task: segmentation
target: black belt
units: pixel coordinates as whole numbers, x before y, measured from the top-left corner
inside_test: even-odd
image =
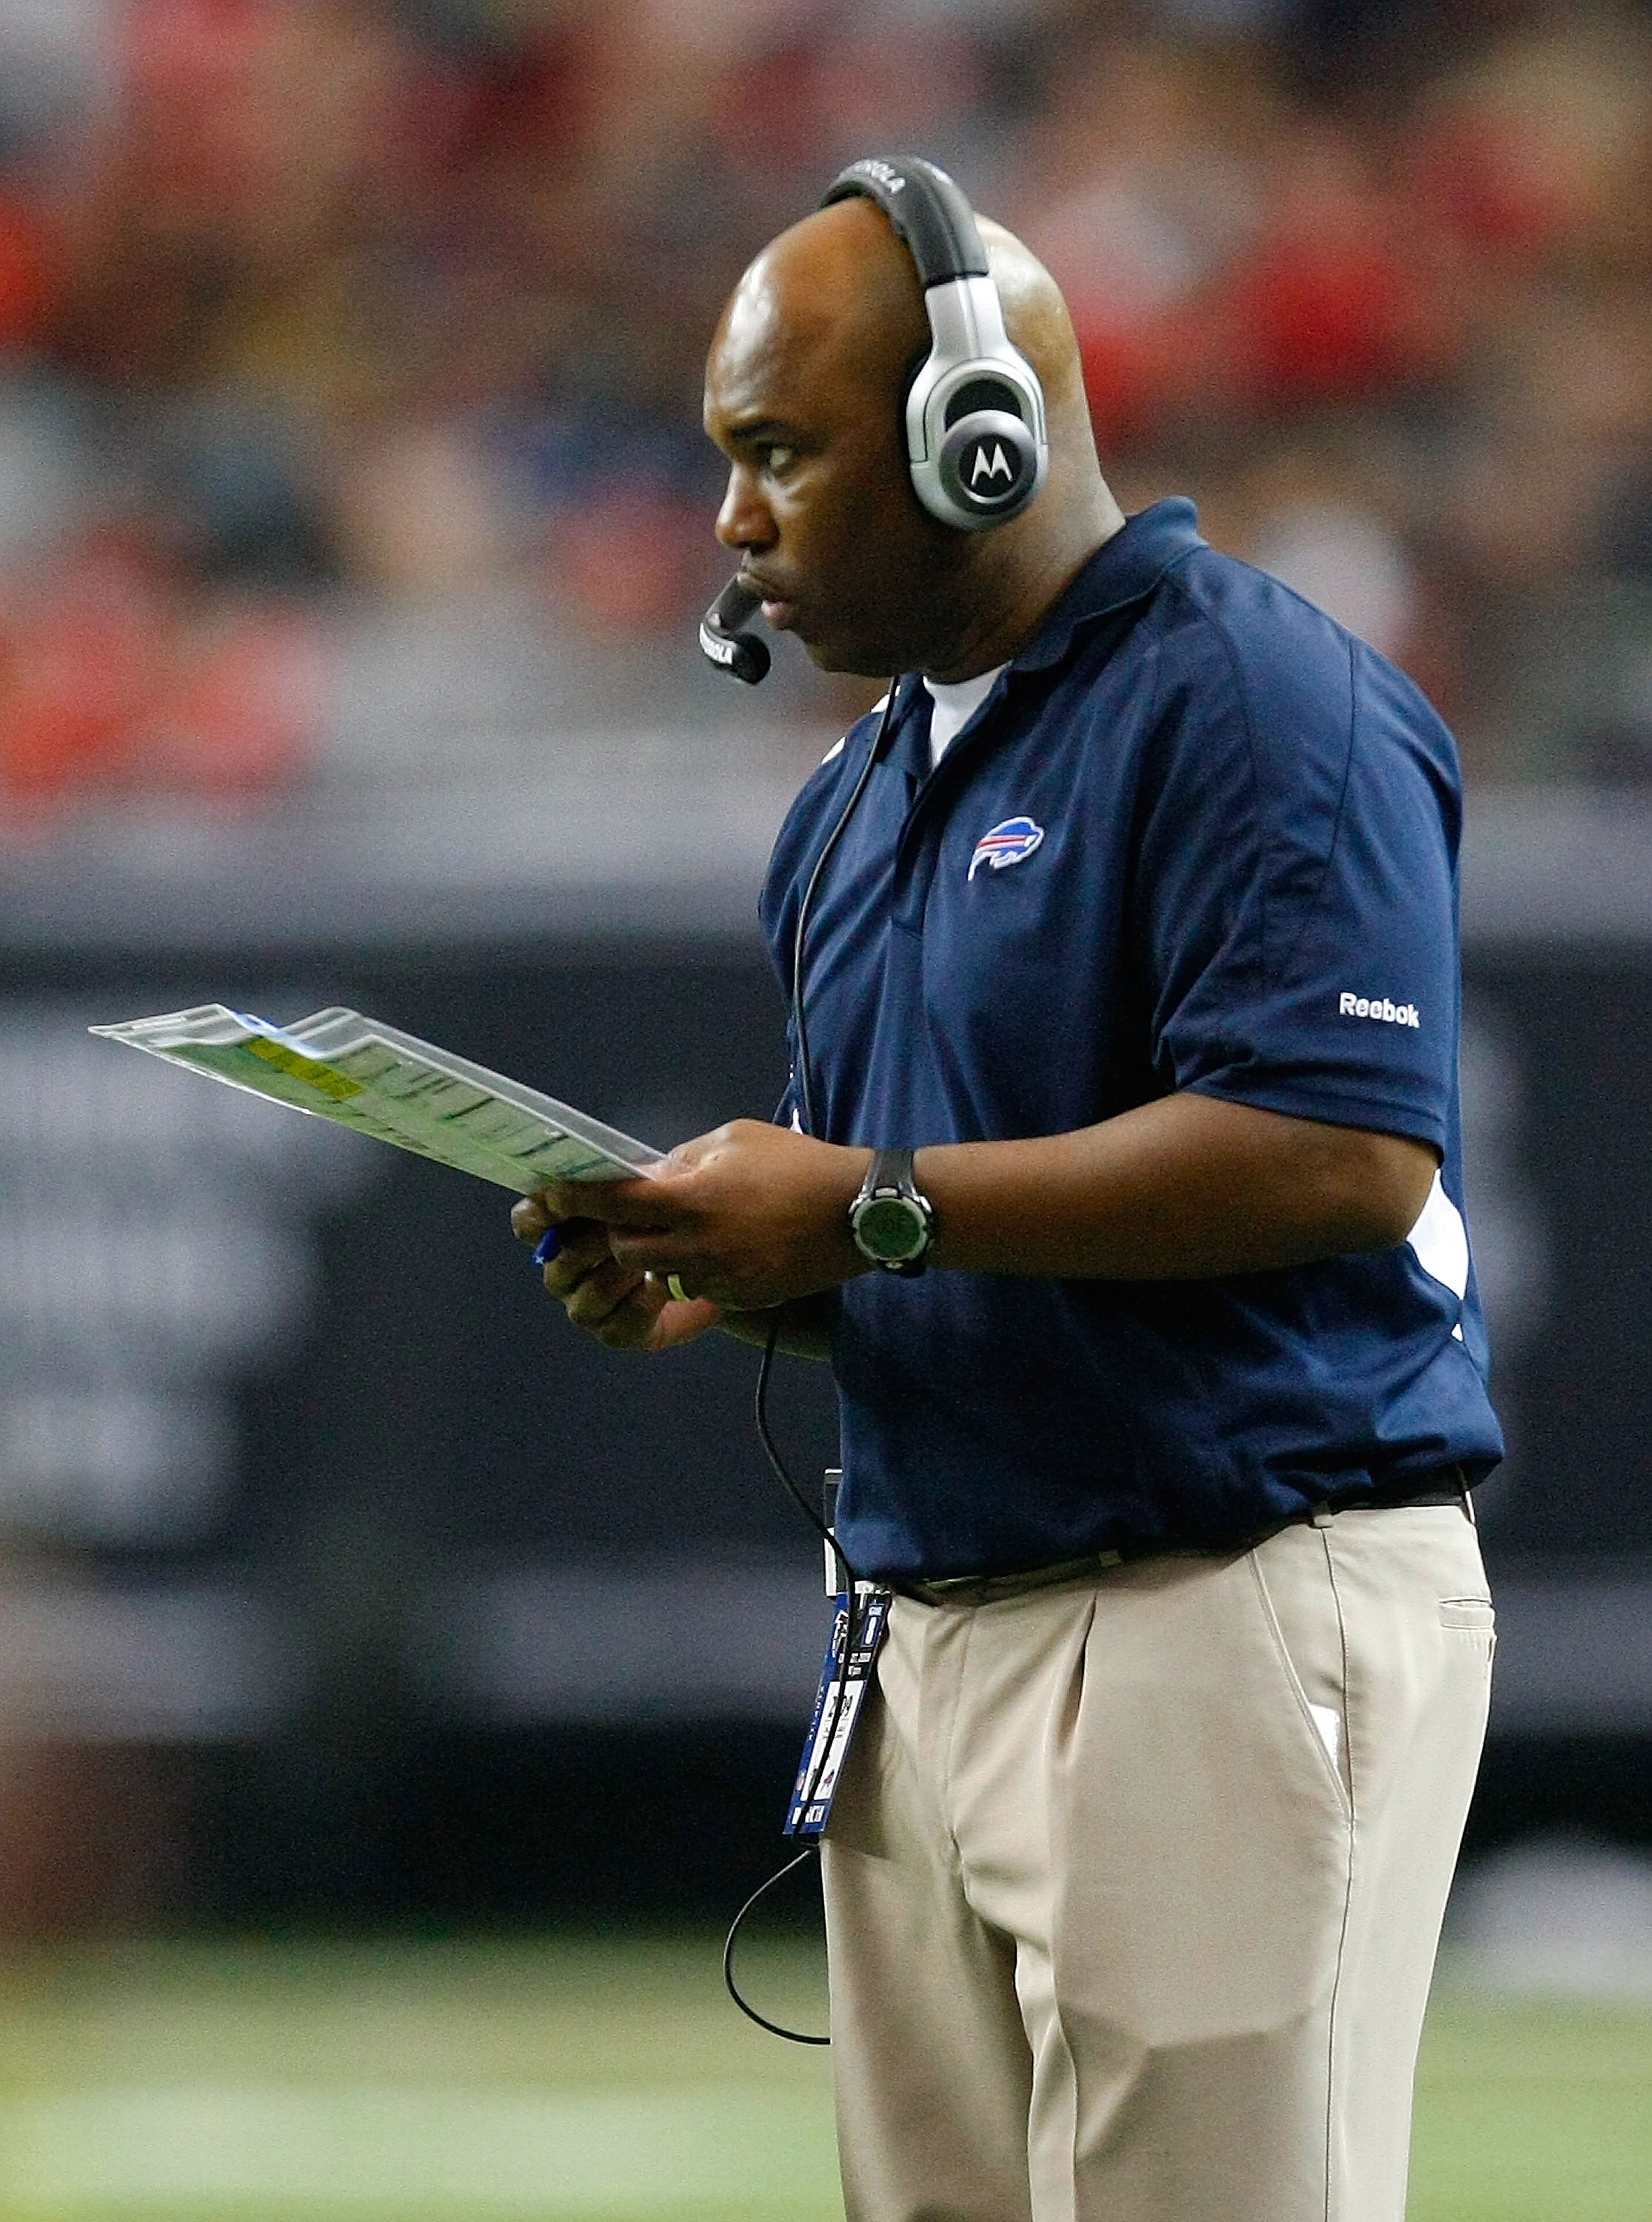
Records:
[[[1458,1505],[1473,1520],[1469,1476],[1461,1462],[1454,1462],[1407,1482],[1403,1479],[1362,1497],[1310,1506],[1229,1546],[1217,1547],[1175,1547],[1130,1554],[1130,1563],[1162,1556],[1240,1556],[1291,1526],[1310,1522],[1322,1524],[1327,1516],[1350,1510]],[[967,1575],[918,1580],[894,1579],[889,1584],[897,1593],[929,1605],[987,1604],[1096,1575],[1127,1563],[1127,1554],[1112,1550],[1013,1573]]]

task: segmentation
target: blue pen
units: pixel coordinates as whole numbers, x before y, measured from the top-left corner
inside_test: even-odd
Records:
[[[533,1251],[533,1261],[536,1266],[542,1267],[553,1261],[559,1253],[560,1246],[559,1227],[554,1226],[547,1228]]]

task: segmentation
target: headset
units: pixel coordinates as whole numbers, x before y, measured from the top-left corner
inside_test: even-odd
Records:
[[[968,199],[945,171],[918,157],[866,158],[851,164],[833,181],[820,206],[859,196],[879,205],[911,254],[923,292],[930,334],[930,350],[914,372],[904,401],[908,465],[915,493],[927,512],[954,530],[979,532],[1009,522],[1026,510],[1048,478],[1049,455],[1044,395],[1036,372],[1007,337],[1000,299]],[[758,684],[771,666],[768,646],[756,633],[743,630],[760,599],[735,579],[700,622],[699,643],[709,661],[748,684]]]

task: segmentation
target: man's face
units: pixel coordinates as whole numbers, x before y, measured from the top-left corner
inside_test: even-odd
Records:
[[[765,618],[773,628],[794,631],[817,667],[879,677],[923,662],[956,610],[948,587],[957,566],[957,537],[920,508],[907,476],[899,400],[904,358],[912,351],[904,320],[867,338],[864,321],[807,303],[760,262],[734,298],[710,353],[705,386],[704,426],[731,463],[728,487],[716,524],[719,539],[741,556],[741,575],[763,596]],[[912,304],[921,336],[923,312]]]

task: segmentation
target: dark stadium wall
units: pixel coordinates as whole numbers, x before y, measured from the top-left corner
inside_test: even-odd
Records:
[[[448,1920],[724,1908],[770,1861],[823,1623],[817,1547],[767,1472],[749,1423],[753,1355],[719,1340],[657,1365],[609,1355],[565,1328],[507,1230],[508,1197],[408,1157],[353,1142],[354,1160],[313,1183],[287,1234],[308,1246],[304,1300],[282,1334],[222,1365],[234,1447],[216,1497],[180,1528],[40,1535],[11,1549],[6,1579],[26,1584],[43,1563],[140,1610],[217,1599],[224,1633],[171,1717],[121,1716],[117,1692],[85,1732],[111,1748],[162,1750],[178,1849],[144,1903],[155,1918]],[[1505,1607],[1499,1698],[1472,1845],[1567,1822],[1651,1840],[1652,1662],[1644,1633],[1652,1571],[1652,1460],[1644,1425],[1644,1320],[1652,1314],[1652,1105],[1634,1081],[1652,1025],[1652,956],[1586,944],[1523,951],[1505,944],[1470,962],[1466,1089],[1483,1164],[1483,1254],[1513,1454],[1481,1502],[1487,1557]],[[354,1004],[527,1079],[663,1145],[737,1114],[767,1116],[783,1077],[782,1007],[753,945],[712,937],[317,947],[259,957],[209,949],[11,959],[0,976],[0,1004],[65,1025],[224,996],[281,1019],[335,1000]],[[833,1406],[823,1371],[792,1365],[777,1387],[777,1417],[798,1474],[812,1478],[832,1454]],[[207,1203],[242,1177],[222,1166],[207,1181]]]

